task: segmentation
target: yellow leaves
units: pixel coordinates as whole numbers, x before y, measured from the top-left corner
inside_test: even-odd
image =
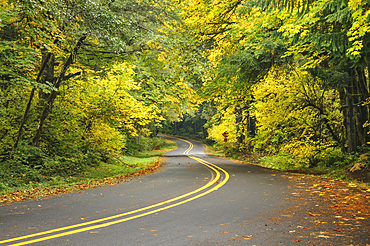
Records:
[[[234,239],[244,239],[249,240],[253,238],[253,235],[248,235],[244,236],[236,238]]]
[[[134,66],[126,63],[117,63],[107,72],[105,77],[101,77],[100,74],[93,71],[86,71],[91,76],[86,80],[72,80],[67,88],[60,88],[63,90],[68,90],[64,100],[58,101],[68,112],[72,113],[76,119],[80,119],[89,126],[86,130],[87,139],[90,145],[107,152],[113,153],[118,153],[121,149],[125,147],[125,135],[137,136],[140,130],[140,134],[146,136],[150,132],[144,127],[152,121],[157,122],[164,120],[160,110],[155,103],[147,105],[140,97],[136,95],[141,93],[141,82],[134,81]]]
[[[228,142],[233,143],[237,142],[236,141],[236,127],[234,123],[235,121],[235,116],[233,113],[231,108],[228,108],[226,112],[224,114],[221,122],[219,125],[215,125],[208,129],[209,137],[210,139],[214,139],[216,142],[223,143],[225,138],[224,133],[228,134],[227,140],[228,138]]]
[[[317,118],[313,115],[318,113],[316,108],[307,105],[305,98],[311,98],[310,100],[318,102],[319,98],[335,98],[335,91],[323,91],[317,83],[305,72],[298,72],[294,74],[275,69],[274,68],[264,80],[254,86],[253,95],[255,99],[254,109],[254,115],[257,121],[260,136],[255,149],[263,149],[263,151],[274,152],[279,151],[293,155],[298,158],[297,165],[308,164],[306,160],[315,155],[319,149],[329,148],[332,144],[329,138],[317,138],[314,130],[317,125]],[[340,121],[340,115],[339,108],[334,105],[325,104],[321,106],[325,109],[325,113],[332,121]]]
[[[121,150],[125,148],[125,141],[124,137],[118,130],[99,120],[98,120],[92,123],[89,135],[89,141],[91,146],[93,146],[98,149],[109,152],[113,154],[118,154]]]
[[[348,3],[348,7],[349,5],[350,9],[355,10],[357,10],[360,5],[362,4],[362,0],[349,0]]]
[[[361,51],[363,47],[363,39],[366,34],[370,32],[370,26],[368,20],[370,14],[370,10],[365,8],[362,8],[362,5],[364,5],[361,0],[351,0],[348,2],[348,6],[353,10],[352,16],[354,20],[351,27],[348,31],[347,34],[348,38],[352,43],[351,47],[347,49],[347,55],[357,56],[361,54]]]
[[[281,27],[280,27],[278,31],[283,33],[283,36],[290,37],[292,37],[297,34],[301,32],[302,27],[301,25],[293,24],[287,24]]]
[[[322,214],[316,214],[309,212],[309,215],[312,216],[316,217],[317,216],[322,216]]]
[[[166,60],[164,53],[162,52],[158,57],[158,61],[165,62]]]

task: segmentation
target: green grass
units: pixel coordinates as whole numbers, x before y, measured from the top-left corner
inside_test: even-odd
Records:
[[[208,145],[205,145],[205,152],[208,154],[220,157],[225,157],[225,153],[220,149],[218,150]]]
[[[122,156],[118,159],[114,161],[116,163],[112,164],[105,163],[97,167],[89,167],[84,173],[84,179],[91,180],[101,179],[106,178],[118,176],[125,176],[138,171],[152,166],[158,162],[162,154],[167,152],[172,149],[177,147],[176,143],[171,141],[172,143],[167,144],[164,149],[151,151],[139,152],[132,156]]]

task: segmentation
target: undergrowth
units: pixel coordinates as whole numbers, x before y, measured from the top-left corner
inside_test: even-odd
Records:
[[[360,148],[357,153],[353,154],[344,153],[338,148],[330,148],[320,152],[311,158],[300,158],[290,154],[281,152],[277,154],[269,156],[249,152],[241,153],[235,150],[233,151],[207,146],[206,149],[207,153],[217,156],[238,160],[268,168],[284,171],[306,174],[311,174],[323,177],[364,184],[370,187],[370,149],[367,147]]]

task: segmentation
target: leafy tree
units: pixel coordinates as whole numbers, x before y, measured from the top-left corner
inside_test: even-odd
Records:
[[[20,149],[24,150],[30,144],[37,146],[45,153],[44,164],[53,163],[61,168],[71,159],[76,163],[82,163],[95,155],[108,156],[120,154],[136,136],[155,135],[165,118],[176,119],[184,112],[194,111],[197,98],[186,77],[191,71],[185,72],[175,61],[171,64],[163,58],[175,50],[181,40],[173,32],[181,29],[172,6],[160,1],[108,1],[102,0],[86,1],[82,0],[74,1],[67,0],[39,1],[21,0],[23,1],[2,1],[0,15],[0,39],[2,51],[0,55],[0,89],[1,97],[0,120],[3,127],[0,131],[2,137],[1,158],[5,160]]]
[[[306,72],[300,72],[296,74],[287,72],[277,68],[270,72],[264,81],[255,85],[253,94],[255,98],[254,111],[258,127],[258,133],[253,141],[254,149],[260,152],[266,152],[270,154],[276,154],[279,152],[285,152],[304,159],[306,163],[314,159],[315,156],[323,150],[334,147],[340,147],[341,142],[340,137],[340,127],[342,119],[340,109],[339,95],[334,89],[327,89],[322,81],[315,79]]]
[[[31,76],[23,85],[26,87],[33,86],[15,142],[16,147],[21,138],[24,127],[31,128],[30,122],[25,125],[30,112],[41,115],[33,142],[37,146],[42,133],[43,126],[51,111],[58,90],[63,81],[74,76],[82,74],[78,72],[69,75],[65,73],[78,57],[80,61],[74,67],[89,66],[99,70],[103,61],[108,64],[115,60],[141,51],[145,46],[147,41],[158,35],[155,31],[157,23],[169,18],[162,6],[153,1],[141,2],[114,1],[110,2],[102,1],[70,1],[66,0],[56,1],[26,1],[6,3],[3,14],[9,22],[2,22],[2,29],[4,36],[8,37],[10,30],[14,30],[12,43],[19,43],[18,47],[26,47],[31,51],[24,54],[33,54],[31,65],[35,67]],[[34,96],[38,89],[40,102],[37,103],[36,112],[31,108]],[[37,72],[36,60],[42,58],[40,67]],[[3,65],[15,74],[13,69],[8,65]],[[60,71],[59,75],[55,75],[56,71]],[[19,79],[20,73],[16,73]],[[101,62],[96,63],[97,59]]]
[[[341,145],[342,151],[354,152],[358,146],[368,143],[367,128],[363,127],[368,118],[368,106],[364,104],[369,93],[367,72],[368,40],[368,26],[365,20],[368,15],[368,3],[352,1],[305,1],[301,2],[283,1],[193,1],[189,0],[184,3],[186,21],[193,27],[195,35],[201,43],[208,45],[207,56],[212,66],[203,88],[204,93],[224,105],[235,108],[236,120],[249,115],[248,110],[244,113],[240,113],[240,109],[247,109],[252,101],[250,86],[264,80],[270,69],[274,66],[281,66],[288,70],[297,67],[302,70],[310,72],[312,76],[325,82],[326,88],[336,89],[341,99],[344,129],[341,134]],[[243,129],[242,125],[237,128]]]
[[[365,45],[362,49],[362,44],[368,43],[367,24],[361,21],[363,10],[367,8],[367,3],[363,3],[356,6],[353,2],[333,1],[314,1],[306,4],[311,8],[299,18],[285,26],[280,30],[289,38],[290,46],[288,53],[303,56],[303,67],[308,69],[315,76],[327,82],[330,87],[338,90],[342,103],[344,124],[347,140],[347,151],[352,152],[356,151],[356,147],[368,143],[367,129],[363,126],[369,116],[367,106],[363,104],[368,96],[369,90],[367,84],[368,76],[366,76],[368,49]],[[346,148],[343,141],[342,150]],[[298,9],[295,5],[293,9]],[[359,32],[354,29],[360,29]]]

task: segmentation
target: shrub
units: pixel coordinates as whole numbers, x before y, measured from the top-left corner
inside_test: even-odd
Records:
[[[160,138],[155,137],[155,138],[152,139],[152,143],[151,150],[157,150],[162,149],[160,148],[166,145],[166,144],[165,140]]]
[[[104,152],[107,152],[113,154],[117,154],[121,153],[122,149],[125,148],[125,139],[121,132],[114,128],[103,122],[97,121],[98,122],[94,122],[90,130],[89,137],[90,146],[94,147],[95,149],[99,149]]]
[[[8,164],[14,163],[12,164],[15,165],[25,165],[37,169],[41,168],[43,163],[41,158],[45,155],[43,151],[36,147],[29,145],[25,142],[21,142],[17,148],[13,151],[12,160],[7,160],[12,162]]]
[[[153,138],[145,137],[141,136],[140,138],[136,137],[137,138],[132,138],[128,141],[126,143],[126,149],[125,153],[130,155],[134,154],[138,152],[154,150],[161,149],[161,147],[165,146],[166,142],[163,139],[155,137]]]
[[[307,167],[307,163],[305,162],[301,159],[297,157],[290,154],[280,152],[280,153],[277,154],[273,156],[269,156],[263,157],[261,159],[261,164],[266,167],[273,168],[271,169],[286,170],[292,170]]]
[[[339,148],[331,148],[324,150],[319,153],[313,158],[310,161],[310,167],[316,167],[314,166],[323,167],[332,167],[341,168],[345,167],[349,165],[353,162],[356,157],[347,153],[343,153]]]
[[[82,159],[75,157],[66,157],[54,156],[56,157],[51,157],[45,158],[44,162],[44,166],[42,170],[42,174],[44,175],[53,176],[59,175],[60,176],[64,176],[64,177],[76,174],[82,172],[85,166],[83,163]]]
[[[13,152],[12,158],[4,161],[0,163],[0,192],[14,187],[18,187],[24,184],[28,184],[34,182],[41,182],[44,178],[40,171],[43,167],[43,159],[44,154],[39,148],[31,146],[24,142],[21,142],[17,148]]]

